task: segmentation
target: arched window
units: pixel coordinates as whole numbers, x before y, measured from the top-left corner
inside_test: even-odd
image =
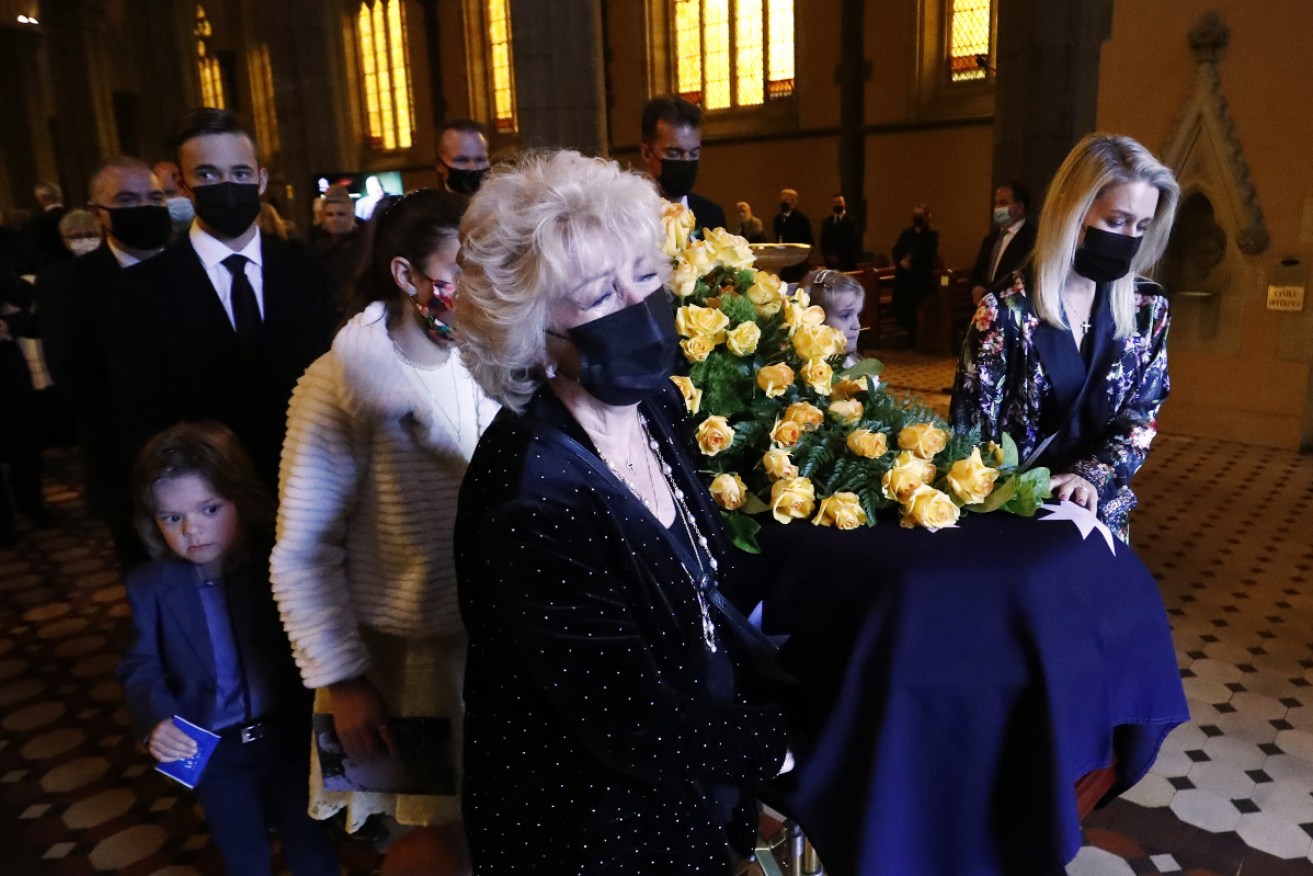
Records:
[[[710,110],[759,105],[769,100],[792,95],[795,89],[794,0],[673,0],[673,41],[675,48],[675,88],[681,96]]]
[[[517,128],[509,0],[486,0],[486,14],[492,83],[493,111],[494,125],[499,132],[513,133]]]
[[[212,29],[203,5],[197,4],[194,34],[197,44],[197,59],[202,101],[203,106],[218,108],[226,108],[226,103],[223,86],[221,66],[210,45]]]
[[[356,38],[360,67],[367,127],[370,143],[375,149],[392,150],[410,148],[413,142],[413,109],[404,6],[404,0],[362,0],[356,18]]]
[[[276,109],[276,103],[269,48],[268,43],[259,43],[247,55],[248,72],[253,100],[253,113],[257,138],[266,151],[266,158],[271,157],[280,150],[280,141]]]
[[[948,63],[950,82],[961,82],[986,79],[989,74],[987,67],[978,62],[982,55],[992,64],[993,0],[950,0],[948,12]]]

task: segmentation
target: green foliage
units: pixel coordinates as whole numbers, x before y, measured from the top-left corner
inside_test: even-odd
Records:
[[[1015,485],[1015,496],[1002,506],[1006,510],[1020,516],[1031,517],[1047,498],[1051,497],[1052,493],[1049,487],[1050,473],[1047,468],[1040,467],[1031,469],[1012,480]]]
[[[759,554],[760,550],[756,542],[756,536],[762,525],[748,515],[738,512],[722,512],[731,536],[732,541],[736,547],[748,553]]]
[[[722,298],[720,309],[730,318],[731,328],[743,323],[756,321],[756,310],[749,299],[737,295],[727,295]]]

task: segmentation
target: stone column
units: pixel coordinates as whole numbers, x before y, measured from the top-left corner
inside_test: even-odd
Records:
[[[194,0],[129,0],[125,20],[131,22],[130,32],[138,36],[149,47],[137,52],[141,105],[141,159],[151,163],[163,159],[174,160],[172,141],[178,122],[187,111],[201,104],[196,56]]]
[[[110,66],[110,39],[106,13],[108,0],[46,0],[41,5],[41,28],[46,38],[48,67],[54,90],[55,104],[50,114],[56,119],[55,139],[66,203],[77,204],[86,200],[89,180],[102,163],[119,152],[118,134],[113,111]]]
[[[1095,129],[1101,46],[1111,34],[1112,0],[1010,0],[999,5],[996,65],[998,69],[995,102],[995,144],[993,170],[996,184],[1014,178],[1028,184],[1037,210],[1050,178],[1077,140]]]
[[[871,76],[871,66],[864,56],[865,0],[843,0],[840,19],[841,27],[837,42],[840,48],[840,63],[836,72],[839,89],[840,111],[839,158],[840,189],[844,195],[848,213],[853,217],[858,229],[859,250],[864,249],[864,237],[867,224],[867,206],[865,196],[866,139],[865,132],[865,87]]]
[[[41,105],[43,86],[40,75],[39,56],[44,37],[37,27],[24,25],[0,25],[0,106],[4,107],[5,121],[0,126],[0,154],[5,157],[0,163],[0,207],[33,208],[32,189],[36,182],[43,179],[58,180],[58,175],[48,125],[48,109]]]
[[[313,196],[311,174],[354,169],[359,165],[347,76],[344,35],[348,5],[336,0],[299,0],[295,3],[264,2],[254,9],[254,36],[268,40],[281,147],[270,178],[292,189],[277,192],[279,202],[300,228],[309,229]]]
[[[608,155],[609,149],[606,132],[605,73],[602,44],[601,10],[598,0],[554,0],[549,4],[538,0],[510,0],[519,137],[522,147],[546,146],[575,148],[586,154]]]

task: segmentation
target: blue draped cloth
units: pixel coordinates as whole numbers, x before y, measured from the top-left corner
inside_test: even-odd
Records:
[[[779,805],[798,819],[833,876],[1018,876],[1055,873],[1082,844],[1073,786],[1085,773],[1116,763],[1114,794],[1132,786],[1149,769],[1167,732],[1189,718],[1163,604],[1153,578],[1130,548],[1117,541],[1115,555],[1097,531],[1084,540],[1073,522],[1043,521],[1043,512],[1032,520],[1001,513],[964,517],[959,528],[933,533],[899,528],[893,520],[862,531],[842,532],[801,522],[763,529],[760,570],[768,569],[772,583],[763,614],[766,632],[791,634],[779,658],[802,683],[787,708],[799,767],[778,783]]]

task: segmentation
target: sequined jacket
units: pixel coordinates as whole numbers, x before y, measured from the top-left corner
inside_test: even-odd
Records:
[[[735,649],[723,626],[718,631],[718,656],[705,649],[698,601],[679,550],[662,524],[605,468],[589,464],[552,437],[564,432],[591,454],[594,447],[560,402],[544,389],[521,416],[504,409],[480,441],[461,490],[455,533],[459,598],[470,641],[465,686],[466,711],[463,807],[474,869],[481,874],[520,873],[729,874],[725,829],[713,817],[715,785],[747,785],[776,775],[788,746],[782,714],[775,706],[749,703],[742,693],[717,706],[708,669]],[[669,399],[641,407],[723,571],[732,551],[694,469],[682,427],[682,403]],[[751,832],[751,807],[740,806],[729,827]]]
[[[1138,504],[1129,482],[1143,463],[1157,430],[1157,414],[1169,391],[1166,344],[1169,325],[1169,303],[1159,286],[1143,279],[1136,284],[1135,330],[1125,339],[1116,339],[1106,293],[1099,291],[1092,311],[1091,354],[1083,360],[1068,330],[1042,323],[1025,293],[1025,279],[1019,274],[1011,287],[983,297],[964,342],[953,391],[950,418],[955,429],[980,428],[982,440],[997,440],[1005,432],[1015,440],[1022,461],[1032,454],[1050,434],[1059,436],[1036,460],[1055,473],[1072,472],[1088,480],[1099,491],[1099,516],[1125,540],[1129,513]]]

